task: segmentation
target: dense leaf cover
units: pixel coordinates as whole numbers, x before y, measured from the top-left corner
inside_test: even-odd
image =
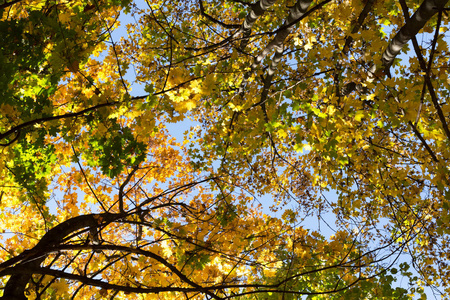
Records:
[[[447,0],[322,0],[221,0],[162,1],[96,0],[57,1],[27,0],[3,0],[0,4],[0,230],[0,299],[397,299],[426,298],[424,290],[449,298],[450,150],[450,95]],[[181,142],[170,136],[167,125],[192,124]],[[112,33],[121,26],[127,32],[118,40]]]

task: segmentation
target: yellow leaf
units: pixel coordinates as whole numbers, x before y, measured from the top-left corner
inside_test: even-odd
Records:
[[[364,111],[360,110],[361,111],[357,111],[356,115],[355,113],[354,119],[359,122],[365,115]]]
[[[70,20],[70,15],[71,17],[70,13],[60,13],[58,17],[61,23],[65,24],[69,22]]]

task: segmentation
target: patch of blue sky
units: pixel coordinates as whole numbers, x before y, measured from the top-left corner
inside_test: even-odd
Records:
[[[316,215],[306,216],[299,222],[298,226],[302,226],[311,230],[317,230],[326,237],[332,236],[338,228],[336,217],[332,212],[324,212],[318,216]],[[165,124],[170,134],[181,144],[185,138],[198,123],[185,119],[184,121]],[[112,42],[118,42],[123,37],[127,37],[126,25],[137,21],[130,14],[126,14],[122,12],[118,19],[121,25],[111,33]],[[124,78],[130,82],[132,87],[131,96],[140,96],[146,94],[144,90],[145,84],[140,83],[135,80],[135,74],[134,66],[131,64]],[[263,212],[274,217],[281,217],[284,211],[284,209],[274,212],[269,209],[275,202],[276,200],[272,194],[265,194],[257,197],[257,201],[264,204]],[[323,191],[320,196],[330,203],[337,203],[338,197],[335,191]],[[414,51],[410,45],[406,53],[401,53],[398,58],[401,59],[401,63],[408,62],[410,58],[415,56]],[[420,34],[420,44],[425,48],[428,44],[432,34]],[[285,209],[289,208],[295,210],[299,208],[293,203],[286,205]],[[362,229],[355,226],[350,228],[356,235]],[[143,7],[148,4],[144,1],[135,1],[138,5]],[[397,77],[398,66],[393,66],[393,75]],[[387,25],[384,29],[387,33],[395,29]],[[295,68],[297,66],[297,62],[293,60],[290,64]],[[306,148],[304,153],[309,153]],[[80,191],[80,197],[84,195]],[[317,76],[325,76],[320,74]],[[400,280],[399,284],[403,284]],[[431,295],[427,290],[427,294]]]

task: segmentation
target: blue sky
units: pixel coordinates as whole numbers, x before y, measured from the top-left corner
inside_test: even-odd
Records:
[[[323,220],[316,217],[307,218],[305,223],[300,224],[305,227],[316,230],[320,230],[321,234],[327,237],[333,234],[333,229],[335,220],[335,216],[330,213],[322,215]],[[178,142],[182,142],[184,138],[184,133],[197,124],[188,120],[179,123],[165,124],[170,134],[176,138]],[[121,23],[120,27],[113,32],[112,36],[115,42],[119,41],[121,36],[126,36],[126,32],[125,25],[128,23],[134,23],[135,21],[131,16],[122,13],[118,19]],[[273,216],[280,217],[282,213],[282,210],[276,213],[271,212],[268,207],[273,204],[273,199],[271,195],[266,195],[259,198],[258,201],[264,204],[264,212]],[[145,95],[144,87],[133,83],[131,96]],[[403,63],[407,63],[409,56],[414,56],[414,51],[411,42],[409,44],[409,50],[407,54],[401,54],[399,58],[401,58]],[[329,202],[337,202],[337,196],[335,192],[331,191],[332,192],[324,192],[324,196]],[[131,65],[125,78],[131,82],[133,81],[134,71]],[[389,35],[394,28],[386,26],[385,32]],[[427,36],[419,36],[419,45],[423,40],[427,40]],[[434,298],[431,290],[427,290],[427,294],[430,299]],[[135,1],[144,8],[147,4],[143,1]],[[296,209],[294,206],[290,207],[289,204],[286,208]],[[406,283],[400,281],[396,284],[401,285]],[[395,76],[394,71],[392,74]],[[330,230],[329,225],[332,227]]]

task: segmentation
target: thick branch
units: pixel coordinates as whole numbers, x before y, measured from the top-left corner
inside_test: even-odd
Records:
[[[240,30],[243,34],[243,38],[240,45],[240,49],[244,49],[248,43],[249,37],[251,33],[251,29],[253,25],[258,18],[259,17],[264,14],[267,9],[274,4],[276,0],[261,0],[251,6],[251,10],[244,21]]]
[[[351,32],[353,34],[358,32],[368,14],[372,8],[372,7],[375,2],[375,0],[368,0],[358,18],[357,22],[353,28]],[[345,55],[348,52],[350,45],[353,40],[352,36],[347,36],[343,51]]]
[[[63,114],[65,115],[60,115],[40,118],[29,121],[16,126],[3,133],[0,133],[0,141],[7,137],[15,133],[19,132],[23,129],[34,125],[46,122],[57,120],[69,118],[80,116],[100,108],[115,105],[121,102],[107,102],[105,103],[99,104],[95,106],[87,108],[78,112]]]
[[[150,288],[138,287],[133,287],[109,283],[98,279],[90,278],[86,276],[69,273],[63,271],[39,267],[18,267],[0,271],[0,276],[10,275],[14,276],[18,276],[29,273],[47,275],[81,282],[86,285],[95,286],[107,289],[111,289],[133,293],[149,293],[172,292],[199,292],[199,288],[189,288],[166,286],[168,287],[154,287]],[[4,300],[15,300],[28,299],[24,298],[13,297],[4,295],[1,299]],[[217,299],[221,299],[219,296]]]
[[[313,0],[298,0],[294,6],[291,9],[287,19],[283,25],[283,29],[277,32],[276,36],[272,40],[266,47],[257,57],[252,65],[252,69],[255,69],[273,48],[281,48],[284,41],[289,34],[292,30],[294,26],[305,14],[308,8],[312,1]]]
[[[264,14],[267,9],[274,4],[276,0],[261,0],[250,6],[251,8],[250,12],[247,15],[243,23],[237,31],[230,36],[219,42],[205,47],[199,48],[185,48],[189,50],[197,51],[202,50],[204,51],[217,48],[222,46],[237,38],[240,34],[244,34],[240,47],[241,49],[245,47],[249,37],[251,30],[251,28],[255,22],[260,16]]]
[[[431,17],[439,11],[443,9],[446,4],[449,0],[425,0],[411,18],[406,18],[406,23],[394,37],[389,44],[382,56],[382,61],[386,74],[390,74],[389,70],[395,58],[400,52],[403,47],[412,39],[414,45],[415,36],[425,25]],[[361,88],[361,86],[351,82],[344,87],[342,91],[342,95],[348,95],[356,89]],[[368,72],[371,77],[377,71],[375,64]],[[427,86],[430,88],[431,81],[425,77],[426,81],[430,81],[430,84],[427,82]],[[426,66],[423,70],[426,71]]]
[[[39,268],[40,264],[46,259],[46,251],[50,247],[59,243],[68,235],[81,229],[88,227],[93,227],[98,226],[100,222],[105,223],[111,222],[124,216],[124,214],[118,214],[104,213],[102,214],[93,214],[78,216],[70,219],[60,224],[53,228],[45,234],[36,246],[29,250],[26,250],[19,255],[20,259],[14,258],[5,262],[0,265],[0,269],[7,269],[1,272],[7,272],[7,274],[14,274],[8,280],[5,286],[2,299],[10,299],[25,300],[27,299],[24,294],[25,289],[33,274],[32,269]],[[25,272],[17,273],[13,271],[5,271],[8,270],[13,270],[17,268],[23,268],[29,271]],[[11,268],[7,268],[13,265],[13,264],[17,264],[21,265]]]
[[[406,23],[395,36],[390,43],[385,51],[382,56],[382,62],[387,71],[392,64],[395,58],[400,52],[403,47],[425,26],[426,22],[439,11],[443,9],[446,4],[447,4],[448,0],[425,0],[411,18],[406,21]]]
[[[327,0],[323,1],[308,11],[307,10],[312,1],[313,0],[298,0],[294,6],[291,9],[288,17],[284,24],[276,31],[276,36],[272,40],[256,58],[251,67],[251,70],[245,73],[244,77],[239,89],[241,94],[251,74],[258,66],[271,50],[275,48],[276,52],[269,67],[268,76],[266,77],[271,79],[282,57],[284,48],[283,42],[290,33],[295,25],[313,12],[319,9],[332,0]]]
[[[22,0],[12,0],[14,1],[6,2],[0,5],[0,10],[13,5],[21,1]]]
[[[419,45],[415,36],[413,36],[412,41],[413,47],[419,62],[419,64],[423,72],[425,72],[424,79],[425,84],[429,92],[434,106],[437,112],[440,121],[441,121],[445,134],[450,141],[450,131],[444,114],[439,104],[435,90],[430,77],[430,72],[432,61],[431,63],[432,58],[433,50],[430,55],[430,59],[428,67],[423,56],[420,50]],[[400,3],[402,7],[405,19],[409,20],[408,9],[404,0],[401,0]],[[438,36],[439,29],[437,27],[435,36],[433,42],[433,46],[436,43]]]
[[[76,246],[58,247],[57,250],[68,249],[82,249],[103,250],[111,250],[132,253],[140,255],[151,258],[157,261],[162,264],[175,274],[184,282],[194,287],[196,291],[202,292],[207,294],[216,300],[221,298],[210,292],[208,288],[203,287],[196,283],[191,280],[177,268],[172,264],[170,263],[164,258],[152,252],[145,250],[137,248],[130,247],[118,245],[90,245],[88,246]]]

